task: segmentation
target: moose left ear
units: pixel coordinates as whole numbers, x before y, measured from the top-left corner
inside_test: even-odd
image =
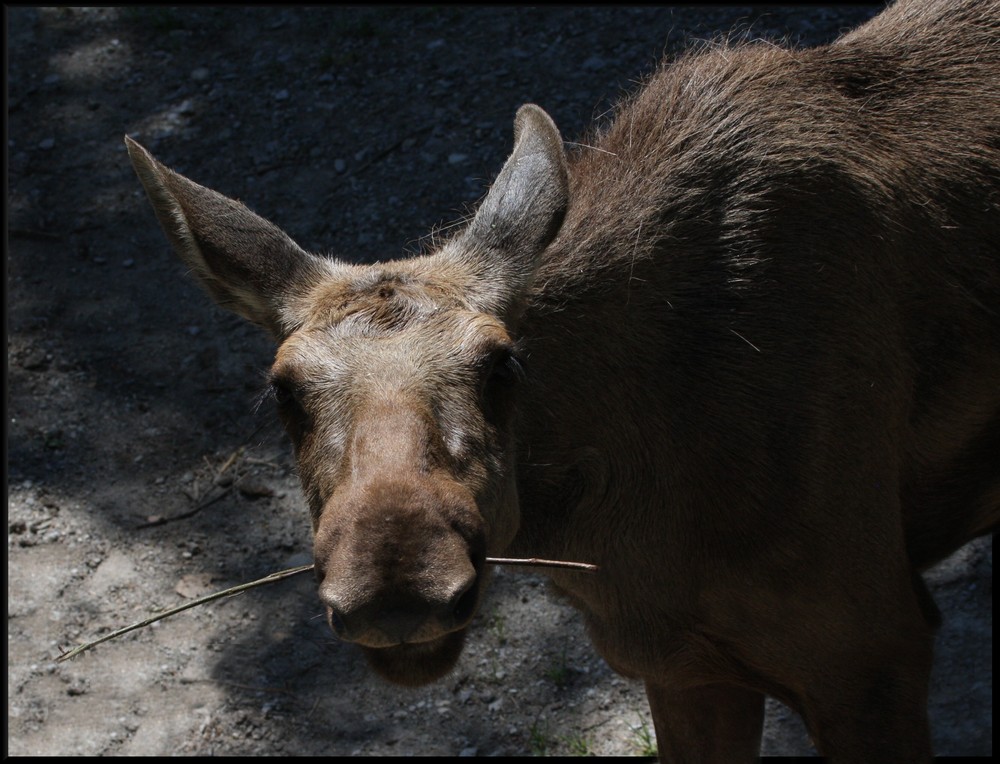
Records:
[[[287,234],[237,201],[195,183],[161,164],[145,148],[126,136],[125,141],[133,166],[150,200],[159,221],[174,249],[217,303],[264,327],[276,338],[284,337],[290,329],[281,309],[293,295],[303,292],[332,270],[333,264],[301,249]]]
[[[527,288],[543,251],[559,232],[568,204],[568,177],[566,159],[560,134],[551,117],[537,105],[525,104],[517,111],[514,124],[515,142],[514,149],[465,232],[452,244],[451,255],[460,258],[471,267],[479,282],[475,290],[483,294],[486,308],[504,314]]]

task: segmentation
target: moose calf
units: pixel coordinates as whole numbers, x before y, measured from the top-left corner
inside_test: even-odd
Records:
[[[766,694],[800,712],[819,749],[831,761],[926,762],[932,755],[926,705],[937,611],[919,574],[969,540],[995,530],[1000,512],[1000,3],[990,0],[905,0],[829,46],[797,51],[757,43],[710,47],[665,65],[583,146],[568,155],[553,120],[535,104],[517,111],[513,152],[467,226],[427,255],[357,266],[302,251],[287,235],[240,204],[168,170],[134,141],[126,139],[135,168],[171,244],[215,300],[269,331],[278,344],[269,384],[294,448],[313,523],[318,591],[335,634],[359,645],[376,671],[396,683],[419,684],[439,678],[454,665],[489,576],[488,555],[508,554],[593,562],[599,571],[552,570],[551,580],[584,614],[591,639],[615,671],[645,681],[661,757],[667,761],[751,762],[758,754]]]

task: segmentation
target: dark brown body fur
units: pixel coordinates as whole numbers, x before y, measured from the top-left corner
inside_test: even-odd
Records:
[[[270,330],[281,344],[272,375],[313,511],[320,590],[336,632],[362,645],[378,670],[396,681],[427,682],[452,666],[487,574],[482,558],[496,552],[594,562],[599,573],[556,572],[552,579],[584,612],[593,642],[616,670],[646,681],[662,758],[673,761],[739,761],[756,756],[766,693],[801,712],[822,752],[835,761],[920,761],[931,755],[925,706],[936,612],[918,573],[977,536],[994,531],[1000,514],[1000,3],[903,2],[828,47],[795,52],[768,45],[721,46],[684,57],[655,74],[608,128],[566,159],[554,125],[536,106],[519,111],[515,151],[468,229],[432,255],[373,266],[348,266],[308,255],[246,209],[165,169],[133,143],[132,157],[170,239],[217,299]]]
[[[540,388],[524,421],[533,426],[523,462],[566,465],[563,476],[543,467],[522,473],[523,550],[614,567],[613,586],[579,591],[579,578],[560,577],[581,602],[600,650],[619,671],[676,684],[732,680],[773,693],[810,717],[807,698],[771,666],[787,663],[828,687],[851,669],[868,671],[884,684],[907,657],[925,663],[930,638],[917,605],[929,601],[912,571],[929,567],[972,537],[995,529],[1000,505],[1000,18],[996,4],[933,5],[895,44],[879,31],[898,27],[907,7],[895,8],[832,46],[798,53],[762,45],[691,56],[657,74],[590,149],[570,161],[571,203],[565,223],[543,262],[523,328]],[[961,13],[988,20],[976,29],[960,22]],[[594,532],[558,534],[558,527],[592,528]],[[898,624],[872,622],[875,611]],[[847,686],[843,702],[861,703]]]

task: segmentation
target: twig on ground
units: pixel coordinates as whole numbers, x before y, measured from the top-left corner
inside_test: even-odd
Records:
[[[242,456],[245,450],[245,446],[241,446],[233,452],[218,470],[216,476],[216,481]]]
[[[170,517],[155,516],[148,518],[146,522],[135,527],[138,529],[144,529],[158,526],[188,518],[220,500],[230,493],[233,488],[233,483],[222,488],[218,494],[200,503],[190,510]]]
[[[18,237],[32,239],[51,241],[61,240],[65,238],[63,234],[56,232],[32,229],[16,228],[8,229],[8,235],[12,237]]]

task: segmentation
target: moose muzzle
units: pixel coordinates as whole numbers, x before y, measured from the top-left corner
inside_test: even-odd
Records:
[[[485,553],[484,533],[473,498],[451,480],[420,476],[416,479],[382,479],[335,494],[321,517],[315,540],[315,555],[320,597],[326,608],[329,624],[338,637],[372,649],[431,643],[467,626],[476,608]]]

